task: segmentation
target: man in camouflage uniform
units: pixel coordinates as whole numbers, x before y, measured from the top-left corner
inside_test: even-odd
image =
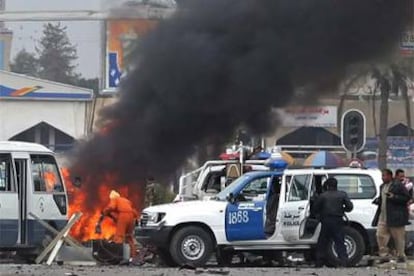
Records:
[[[139,252],[137,258],[137,260],[139,265],[143,265],[147,259],[153,259],[156,253],[156,248],[148,244],[139,244]],[[154,204],[156,183],[154,178],[150,177],[147,181],[145,189],[144,206],[144,208],[150,207]]]
[[[144,208],[146,208],[151,206],[154,204],[155,192],[155,188],[156,184],[154,179],[153,178],[149,178],[147,181],[145,189],[145,195],[144,204]]]

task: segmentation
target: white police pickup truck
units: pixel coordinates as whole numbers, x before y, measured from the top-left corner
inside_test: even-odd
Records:
[[[375,245],[375,229],[370,225],[377,207],[370,202],[378,195],[381,182],[381,171],[372,169],[341,168],[329,169],[289,169],[279,168],[279,170],[259,171],[246,173],[208,201],[192,201],[154,206],[144,209],[136,232],[138,241],[156,246],[163,257],[171,264],[200,266],[204,266],[214,252],[220,264],[228,264],[235,252],[250,252],[269,256],[279,256],[282,251],[306,252],[306,256],[312,256],[320,230],[320,223],[312,217],[311,206],[313,201],[323,190],[322,183],[329,177],[335,177],[338,181],[338,189],[347,192],[354,205],[353,211],[347,214],[348,222],[346,229],[346,246],[349,256],[349,265],[356,265],[366,253],[370,253]],[[329,244],[327,254],[327,262],[333,264],[337,257],[333,244]]]

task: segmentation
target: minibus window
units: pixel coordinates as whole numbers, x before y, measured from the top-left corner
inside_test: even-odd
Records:
[[[45,192],[49,193],[58,192],[64,192],[63,186],[58,170],[57,164],[52,156],[44,155],[31,155],[31,164],[34,187],[35,192]]]
[[[11,157],[10,154],[0,154],[0,192],[8,192],[15,191],[13,184],[12,169]]]

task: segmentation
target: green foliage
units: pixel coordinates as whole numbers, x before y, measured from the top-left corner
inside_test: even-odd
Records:
[[[19,51],[11,64],[11,71],[16,73],[23,74],[36,77],[37,75],[38,77],[39,69],[39,64],[38,60],[35,55],[35,54],[27,52],[26,49],[21,49],[23,50]]]
[[[97,78],[88,79],[80,77],[78,77],[72,84],[76,86],[92,89],[96,96],[99,92],[99,79]]]
[[[155,187],[153,203],[153,205],[168,203],[171,203],[173,200],[175,196],[175,195],[169,188],[162,185],[156,184]]]
[[[73,63],[78,59],[77,54],[76,47],[72,45],[67,35],[67,27],[63,26],[59,23],[56,24],[48,23],[44,25],[43,34],[36,49],[38,56],[39,65],[40,65],[39,77],[53,81],[64,83],[73,84],[79,76],[75,72],[76,65]]]
[[[23,48],[15,57],[11,65],[11,71],[13,72],[41,78],[49,80],[77,86],[92,89],[96,95],[99,91],[99,78],[86,79],[75,72],[76,66],[74,64],[77,59],[76,47],[70,42],[66,32],[67,28],[59,24],[53,24],[49,23],[44,25],[43,35],[39,42],[38,47],[36,47],[36,53],[30,53]]]

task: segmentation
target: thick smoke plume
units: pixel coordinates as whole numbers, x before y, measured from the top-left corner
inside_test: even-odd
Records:
[[[120,99],[116,104],[105,109],[102,114],[104,129],[79,146],[72,170],[97,180],[91,183],[99,184],[99,176],[108,173],[117,173],[128,183],[139,181],[149,176],[162,177],[173,173],[194,150],[196,146],[208,139],[228,138],[237,126],[244,125],[256,133],[263,133],[278,126],[272,124],[271,108],[288,105],[295,97],[295,89],[309,87],[307,98],[318,98],[325,90],[334,89],[346,67],[354,62],[369,61],[386,55],[398,42],[400,33],[407,22],[409,0],[201,0],[193,0],[178,9],[173,17],[160,23],[156,29],[140,40],[133,63],[135,68],[124,80],[120,89]],[[97,189],[94,185],[88,183],[90,189]]]

